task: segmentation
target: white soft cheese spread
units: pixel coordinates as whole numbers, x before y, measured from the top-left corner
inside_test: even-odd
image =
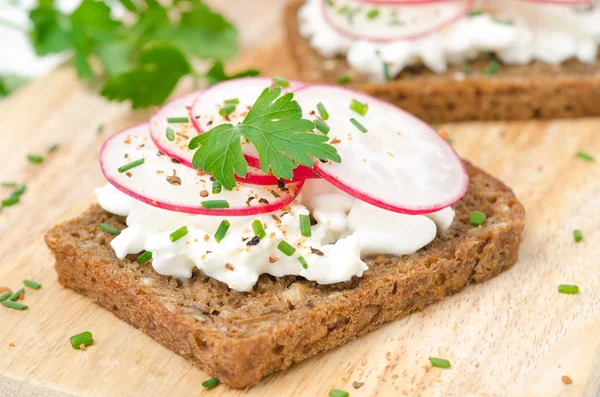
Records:
[[[299,11],[300,32],[322,56],[329,57],[345,55],[350,66],[361,74],[378,81],[385,80],[383,62],[387,63],[390,76],[397,76],[406,66],[422,64],[437,73],[445,72],[449,64],[460,64],[476,58],[482,52],[493,52],[504,64],[527,64],[534,60],[552,64],[558,64],[574,57],[583,63],[591,63],[596,59],[600,36],[600,6],[567,7],[559,5],[529,3],[517,0],[499,0],[490,2],[494,10],[477,15],[466,15],[458,21],[434,33],[412,40],[401,40],[383,43],[349,39],[327,25],[320,6],[324,0],[308,0]],[[378,21],[372,22],[376,30]]]
[[[241,291],[249,291],[264,272],[275,276],[298,275],[321,284],[328,284],[347,281],[354,276],[360,277],[368,268],[361,256],[376,254],[408,255],[431,243],[437,233],[449,229],[455,213],[450,207],[429,215],[404,215],[384,210],[355,199],[322,180],[308,180],[299,198],[285,210],[256,216],[227,218],[231,225],[224,238],[218,244],[213,236],[224,217],[186,214],[159,209],[131,198],[110,185],[96,189],[99,205],[108,212],[127,217],[127,227],[110,243],[118,258],[122,259],[129,254],[138,254],[144,250],[153,252],[152,263],[154,268],[159,274],[189,279],[195,266],[207,275],[227,284],[230,288]],[[310,213],[316,222],[312,227],[311,237],[302,237],[298,215]],[[262,223],[267,235],[256,245],[248,244],[254,236],[252,222],[258,218]],[[297,249],[293,255],[287,256],[276,247],[284,240]],[[186,225],[189,234],[174,242],[170,241],[170,234]],[[308,265],[305,269],[299,260],[301,255]]]

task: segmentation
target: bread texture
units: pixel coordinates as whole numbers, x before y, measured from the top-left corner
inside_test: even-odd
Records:
[[[263,274],[252,292],[239,292],[231,290],[224,284],[195,271],[191,280],[183,281],[157,274],[149,263],[141,265],[135,261],[135,255],[123,260],[117,259],[109,244],[113,236],[99,229],[98,224],[105,223],[122,230],[126,227],[124,218],[106,213],[96,204],[80,217],[55,227],[46,234],[46,242],[56,258],[56,270],[63,285],[91,298],[123,320],[140,329],[171,350],[185,357],[213,376],[234,388],[243,388],[259,382],[264,376],[359,337],[391,321],[401,318],[462,289],[471,282],[483,282],[510,268],[516,262],[526,212],[511,190],[501,182],[473,166],[466,164],[470,179],[470,186],[466,196],[453,206],[457,214],[451,228],[415,254],[399,257],[382,255],[366,258],[369,269],[363,276],[345,283],[322,285],[294,276],[279,278]],[[484,212],[487,218],[483,226],[477,227],[469,225],[470,213],[475,210]]]
[[[483,56],[469,64],[471,72],[465,76],[463,65],[450,66],[446,73],[437,74],[422,66],[407,68],[394,80],[382,83],[368,82],[350,68],[343,56],[330,59],[320,56],[311,46],[308,40],[300,35],[297,14],[305,0],[291,0],[285,10],[284,18],[289,48],[292,53],[301,80],[334,84],[339,76],[346,75],[352,76],[350,87],[389,102],[430,123],[477,120],[515,120],[545,118],[567,118],[593,116],[600,116],[600,56],[593,64],[583,64],[574,59],[559,65],[550,65],[537,62],[526,65],[503,65],[492,75],[487,75],[485,71],[493,60],[490,56]]]

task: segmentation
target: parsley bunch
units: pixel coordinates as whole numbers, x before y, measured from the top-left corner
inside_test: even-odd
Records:
[[[230,190],[236,185],[235,175],[246,177],[248,164],[243,155],[241,140],[242,136],[256,147],[258,152],[262,173],[268,173],[270,169],[275,177],[289,180],[293,178],[293,170],[300,164],[314,168],[313,156],[319,159],[341,162],[341,158],[334,147],[326,142],[330,139],[324,135],[313,133],[315,126],[314,122],[302,118],[302,110],[297,101],[293,100],[293,93],[287,93],[282,96],[280,86],[264,90],[241,123],[237,125],[223,124],[193,138],[188,145],[191,150],[197,149],[193,159],[194,168],[210,173],[226,188]]]
[[[238,51],[236,29],[222,16],[212,10],[201,0],[171,0],[168,5],[157,0],[118,0],[127,11],[121,20],[113,17],[110,5],[114,4],[117,0],[85,0],[70,14],[61,13],[52,0],[38,0],[37,6],[29,14],[33,27],[29,37],[36,52],[39,56],[71,50],[73,54],[73,62],[79,77],[83,79],[97,78],[93,65],[95,61],[101,65],[104,84],[100,93],[109,99],[121,101],[130,100],[134,108],[162,104],[173,90],[180,79],[187,75],[198,77],[191,64],[194,59],[211,60],[216,61],[214,68],[223,70],[220,61],[233,57]],[[230,78],[223,72],[209,76],[212,83]]]

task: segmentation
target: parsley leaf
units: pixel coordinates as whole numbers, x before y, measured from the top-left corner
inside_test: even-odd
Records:
[[[209,85],[213,85],[220,82],[232,79],[240,78],[245,77],[251,77],[258,76],[261,72],[255,69],[249,69],[229,76],[225,73],[224,64],[220,61],[216,61],[207,73],[206,75]]]
[[[293,93],[287,93],[280,97],[281,87],[265,88],[240,125],[222,124],[192,139],[189,145],[190,149],[197,149],[193,159],[194,167],[210,173],[230,191],[235,185],[235,175],[246,176],[247,163],[243,156],[241,141],[242,136],[255,146],[258,152],[262,172],[267,173],[270,169],[277,178],[292,179],[294,169],[300,164],[313,168],[314,162],[312,156],[341,163],[341,159],[335,148],[327,143],[329,137],[311,132],[315,127],[313,122],[302,118],[302,110],[299,105],[293,98]]]
[[[177,84],[180,78],[191,72],[191,67],[185,55],[176,47],[168,43],[157,42],[145,48],[138,57],[135,69],[108,79],[102,89],[101,94],[109,99],[121,101],[130,99],[134,108],[145,107],[164,102]]]

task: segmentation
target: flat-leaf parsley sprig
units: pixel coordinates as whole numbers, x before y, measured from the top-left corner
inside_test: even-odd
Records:
[[[293,178],[293,170],[300,164],[313,168],[314,164],[313,156],[319,159],[341,162],[341,158],[334,147],[326,142],[330,139],[325,135],[313,133],[315,126],[313,122],[302,118],[302,108],[293,98],[293,93],[287,93],[281,96],[281,87],[267,88],[263,91],[242,122],[238,125],[222,124],[190,140],[189,148],[196,151],[193,158],[194,167],[209,173],[226,188],[230,190],[236,185],[235,175],[242,177],[246,176],[248,164],[243,155],[241,140],[242,136],[256,147],[258,152],[261,168],[264,173],[271,171],[275,177],[289,180]]]

